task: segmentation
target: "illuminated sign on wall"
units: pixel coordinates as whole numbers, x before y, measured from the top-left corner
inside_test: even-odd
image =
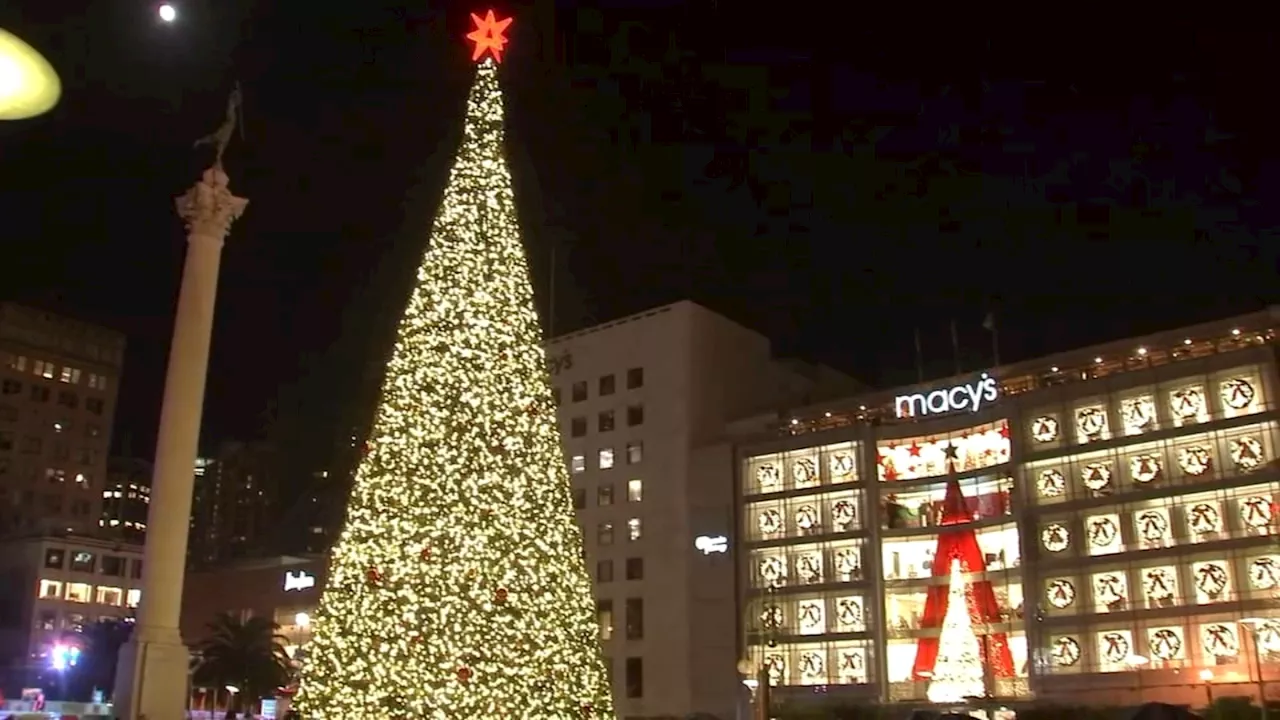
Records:
[[[705,555],[717,553],[726,553],[728,549],[728,539],[724,536],[700,536],[695,539],[695,548],[700,551]]]
[[[304,571],[298,571],[297,573],[291,572],[286,572],[284,583],[284,591],[304,590],[316,586],[316,578],[312,575]]]
[[[1000,395],[997,381],[984,372],[979,381],[966,385],[960,385],[928,392],[897,396],[894,401],[896,415],[900,418],[921,416],[931,414],[941,414],[959,411],[977,412],[983,404],[996,401]]]

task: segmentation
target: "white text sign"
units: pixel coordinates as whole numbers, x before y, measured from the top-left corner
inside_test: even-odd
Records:
[[[312,575],[303,571],[295,573],[287,571],[284,582],[284,591],[304,590],[316,586],[316,578]]]
[[[999,388],[995,379],[983,373],[979,381],[970,384],[935,390],[929,392],[897,396],[894,401],[896,416],[901,418],[960,411],[977,412],[984,403],[992,403],[999,398]]]

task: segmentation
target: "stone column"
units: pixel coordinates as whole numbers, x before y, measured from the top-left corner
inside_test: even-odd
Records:
[[[188,243],[169,358],[155,460],[144,557],[141,600],[133,637],[121,650],[114,696],[114,716],[122,720],[175,720],[184,717],[188,688],[189,653],[180,636],[179,627],[196,458],[205,390],[221,250],[232,222],[240,216],[248,201],[230,193],[227,176],[217,164],[204,172],[201,181],[176,200],[177,211],[187,224]]]

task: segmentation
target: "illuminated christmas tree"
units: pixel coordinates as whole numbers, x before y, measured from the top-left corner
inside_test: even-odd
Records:
[[[583,563],[581,534],[575,523],[541,339],[503,146],[503,100],[496,73],[510,20],[497,21],[491,11],[470,35],[480,64],[468,102],[463,137],[388,365],[371,439],[356,477],[343,530],[334,548],[296,703],[303,716],[314,720],[362,718],[522,718],[526,720],[612,719],[611,696],[597,635],[591,585]]]
[[[980,643],[974,631],[965,589],[965,583],[959,559],[952,559],[947,608],[938,641],[938,652],[927,694],[930,701],[940,703],[958,702],[970,697],[985,697],[985,677]]]

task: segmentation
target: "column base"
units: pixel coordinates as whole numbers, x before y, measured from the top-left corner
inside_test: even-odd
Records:
[[[120,720],[181,720],[185,715],[189,692],[189,675],[190,657],[188,649],[181,641],[176,632],[172,633],[172,638],[149,640],[138,638],[139,632],[135,632],[135,637],[121,647],[113,699],[113,715]]]

